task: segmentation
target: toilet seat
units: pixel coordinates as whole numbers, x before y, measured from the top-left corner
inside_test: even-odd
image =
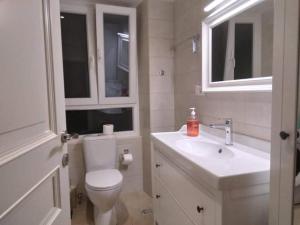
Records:
[[[86,187],[92,190],[110,190],[115,189],[121,186],[122,184],[123,177],[121,173],[118,170],[114,169],[106,169],[102,170],[98,170],[89,172],[86,175]]]

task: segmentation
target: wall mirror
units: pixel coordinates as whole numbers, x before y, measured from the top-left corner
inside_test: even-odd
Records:
[[[206,19],[202,22],[202,88],[204,92],[237,91],[272,91],[272,70],[273,48],[273,19],[274,15],[273,4],[273,0],[224,0],[216,7],[210,13]]]

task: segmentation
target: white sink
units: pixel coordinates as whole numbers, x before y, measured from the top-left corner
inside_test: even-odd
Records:
[[[179,131],[177,132],[152,133],[152,141],[155,147],[164,154],[172,161],[176,162],[181,167],[192,177],[201,177],[200,182],[204,180],[211,185],[219,190],[231,187],[243,186],[259,184],[269,182],[270,161],[269,154],[250,147],[234,142],[233,146],[228,146],[224,145],[224,139],[209,134],[202,131],[198,137],[187,138],[186,131]]]
[[[229,149],[222,145],[203,141],[202,140],[192,139],[184,139],[182,140],[177,140],[175,144],[178,148],[180,150],[184,153],[192,155],[196,157],[200,157],[208,159],[221,159],[219,160],[225,159],[229,159],[234,157],[234,153]]]

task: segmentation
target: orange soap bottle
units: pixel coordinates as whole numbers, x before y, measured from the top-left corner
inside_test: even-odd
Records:
[[[188,119],[187,120],[187,135],[193,137],[198,136],[199,134],[199,121],[196,116],[195,108],[191,108],[190,107],[191,113]]]

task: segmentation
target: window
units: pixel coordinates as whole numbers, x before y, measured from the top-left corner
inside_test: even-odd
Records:
[[[91,96],[90,90],[89,71],[88,58],[86,20],[86,15],[83,15],[71,13],[61,13],[62,23],[62,34],[63,56],[64,79],[65,81],[65,98],[90,98]]]
[[[94,57],[95,53],[94,37],[92,17],[92,13],[91,9],[84,7],[67,6],[63,4],[61,15],[61,29],[62,39],[63,59],[64,79],[65,91],[66,105],[86,105],[97,104],[98,100],[97,91],[96,69]]]
[[[234,76],[234,80],[241,79],[248,79],[253,77],[253,28],[253,24],[241,23],[236,23],[235,26],[235,45],[234,49],[235,61]]]
[[[81,135],[85,134],[96,133],[102,133],[102,129],[104,124],[114,124],[114,131],[117,132],[129,131],[133,131],[133,123],[132,108],[110,108],[106,109],[86,110],[68,110],[66,113],[67,124],[67,128],[68,132],[73,133],[77,133]]]
[[[103,124],[108,123],[114,124],[115,131],[124,134],[138,134],[139,122],[137,95],[137,70],[136,47],[136,14],[135,9],[130,8],[96,4],[96,14],[95,16],[93,6],[78,6],[62,4],[61,21],[63,53],[64,76],[65,84],[66,108],[67,126],[68,132],[75,132],[80,134],[101,133]]]
[[[99,89],[99,98],[102,103],[114,104],[135,103],[136,101],[136,84],[137,86],[136,78],[137,74],[136,45],[136,14],[135,9],[130,8],[102,5],[96,5],[96,17],[97,43],[98,53],[103,60],[98,63]]]
[[[229,21],[228,36],[228,49],[226,49],[226,58],[224,80],[236,80],[254,78],[260,76],[261,72],[261,23],[260,19],[256,17],[244,16],[237,16],[237,17]]]

